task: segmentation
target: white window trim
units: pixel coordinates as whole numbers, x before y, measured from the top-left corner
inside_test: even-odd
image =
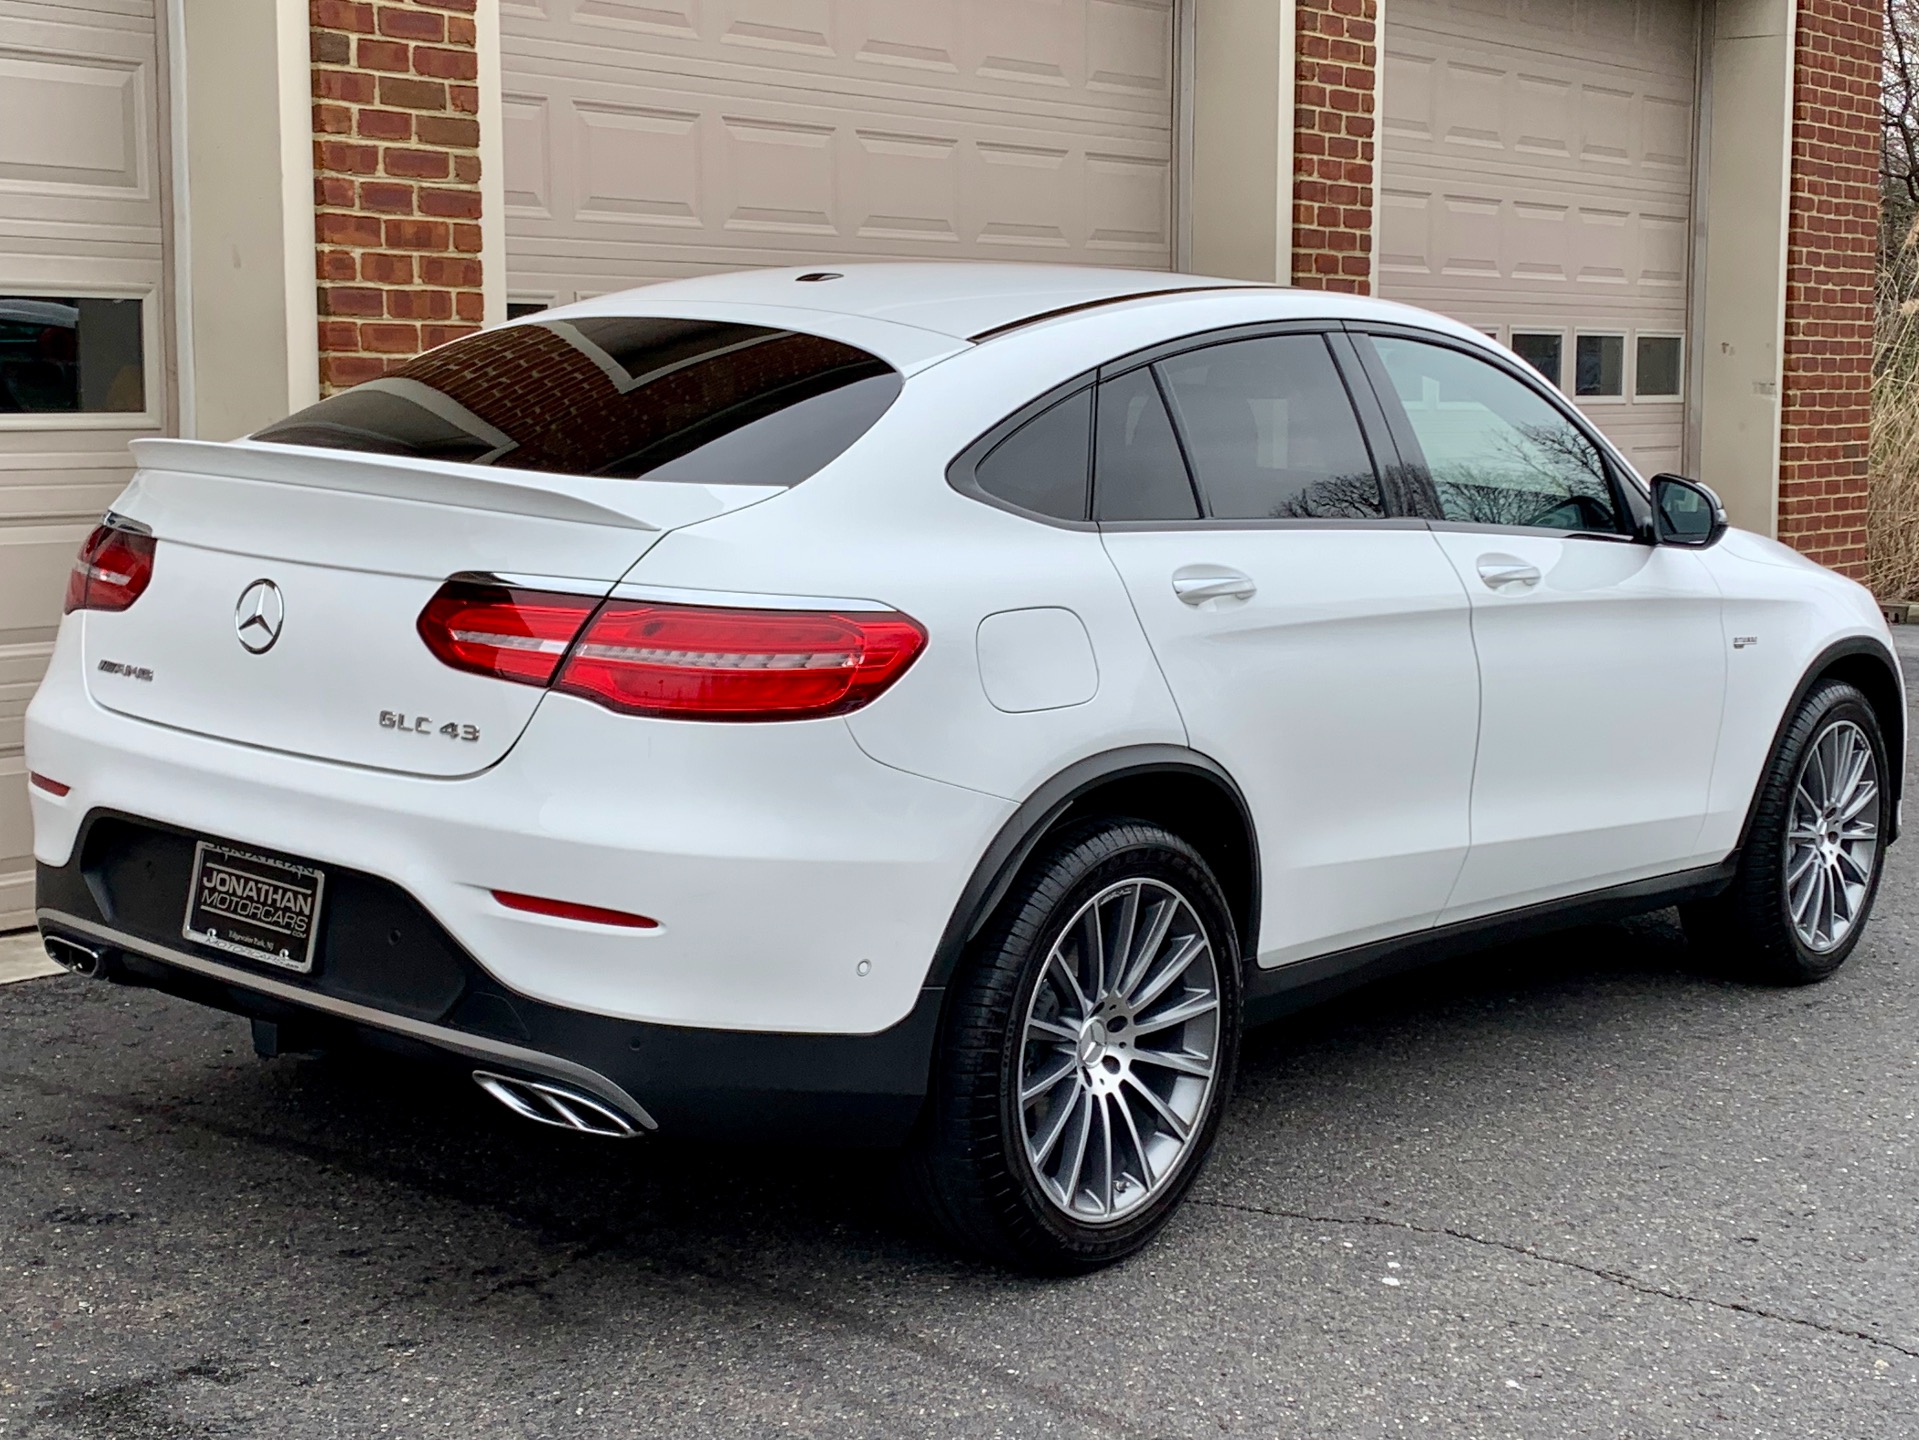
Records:
[[[0,432],[152,430],[162,428],[163,349],[166,338],[161,330],[162,310],[156,285],[66,285],[35,283],[9,284],[0,281],[0,294],[25,298],[74,299],[138,299],[141,303],[142,368],[145,408],[138,412],[49,412],[26,414],[0,414]]]
[[[1515,324],[1507,327],[1506,348],[1542,381],[1550,384],[1562,394],[1569,393],[1566,388],[1567,369],[1572,356],[1572,347],[1568,345],[1569,331],[1563,327],[1547,325],[1523,325]],[[1514,343],[1521,336],[1555,337],[1561,342],[1559,374],[1556,379],[1547,376],[1519,354]]]
[[[1634,333],[1629,330],[1598,327],[1579,327],[1573,331],[1573,343],[1566,356],[1571,368],[1570,383],[1561,388],[1580,406],[1611,406],[1627,404],[1631,393],[1631,353]],[[1620,392],[1616,394],[1582,395],[1577,392],[1578,341],[1585,337],[1619,339],[1621,343]]]
[[[1684,331],[1669,329],[1651,329],[1633,331],[1629,360],[1631,372],[1630,397],[1635,404],[1641,402],[1661,404],[1684,403],[1686,397],[1688,353],[1687,337]],[[1638,361],[1638,341],[1642,339],[1675,339],[1680,345],[1680,356],[1677,368],[1678,390],[1672,393],[1641,394],[1639,390]]]

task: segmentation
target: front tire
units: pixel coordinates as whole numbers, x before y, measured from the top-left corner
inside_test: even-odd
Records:
[[[1891,813],[1889,756],[1877,717],[1863,693],[1845,682],[1827,681],[1813,687],[1787,727],[1763,779],[1734,884],[1721,896],[1681,908],[1687,937],[1753,978],[1777,984],[1811,984],[1834,974],[1857,945],[1877,893]]]
[[[921,1200],[947,1238],[974,1255],[1028,1271],[1063,1274],[1095,1269],[1139,1250],[1163,1227],[1196,1178],[1213,1143],[1236,1063],[1242,1019],[1237,936],[1219,884],[1195,847],[1159,826],[1123,821],[1099,823],[1064,834],[1028,868],[966,959],[950,998],[930,1113],[911,1163]]]

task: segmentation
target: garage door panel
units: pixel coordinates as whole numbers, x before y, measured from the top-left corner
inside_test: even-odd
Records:
[[[0,0],[0,298],[15,297],[7,309],[7,390],[0,398],[0,931],[31,920],[30,834],[22,751],[22,716],[51,651],[66,578],[82,537],[125,484],[130,468],[127,440],[156,432],[165,408],[160,288],[164,271],[157,105],[157,54],[153,0],[68,0],[60,5]],[[113,307],[89,310],[91,299],[145,299],[139,330],[145,377],[131,356],[131,335]],[[74,414],[60,407],[92,402],[113,413]],[[145,413],[122,413],[144,396]]]
[[[770,83],[803,86],[837,78],[844,90],[867,91],[877,85],[940,93],[959,104],[983,105],[995,96],[1130,108],[1156,116],[1171,104],[1173,0],[904,0],[863,4],[850,0],[737,0],[731,4],[630,3],[626,0],[548,0],[544,5],[503,4],[503,28],[509,66],[515,57],[545,55],[574,63],[619,66],[622,52],[666,73],[699,74],[712,68],[764,71]]]
[[[568,299],[678,274],[833,257],[1050,259],[1154,267],[1171,264],[1171,4],[1152,0],[1058,0],[1052,4],[744,0],[684,8],[554,0],[506,10],[505,143],[511,292],[520,297]]]
[[[1574,349],[1580,332],[1621,335],[1630,358],[1637,334],[1685,334],[1690,263],[1694,64],[1693,9],[1681,0],[1512,0],[1511,4],[1436,0],[1395,0],[1387,14],[1379,271],[1382,294],[1447,313],[1510,341],[1513,331],[1558,334],[1563,345],[1562,386],[1574,393]],[[1637,400],[1628,358],[1620,395],[1574,397],[1641,469],[1674,468],[1683,449],[1684,407],[1678,400]]]

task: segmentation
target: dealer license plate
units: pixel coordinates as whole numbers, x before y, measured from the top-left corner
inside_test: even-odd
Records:
[[[287,970],[304,973],[311,972],[325,877],[319,869],[237,848],[203,841],[197,843],[183,933],[188,939]]]

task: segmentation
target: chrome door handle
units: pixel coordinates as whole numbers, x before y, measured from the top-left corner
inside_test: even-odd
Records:
[[[1509,555],[1493,554],[1480,557],[1476,566],[1478,575],[1488,587],[1497,591],[1507,588],[1530,588],[1540,581],[1541,573],[1537,566]]]
[[[1194,565],[1180,568],[1172,575],[1172,587],[1179,600],[1188,605],[1196,607],[1212,600],[1249,598],[1256,593],[1256,583],[1244,573],[1218,566]]]

